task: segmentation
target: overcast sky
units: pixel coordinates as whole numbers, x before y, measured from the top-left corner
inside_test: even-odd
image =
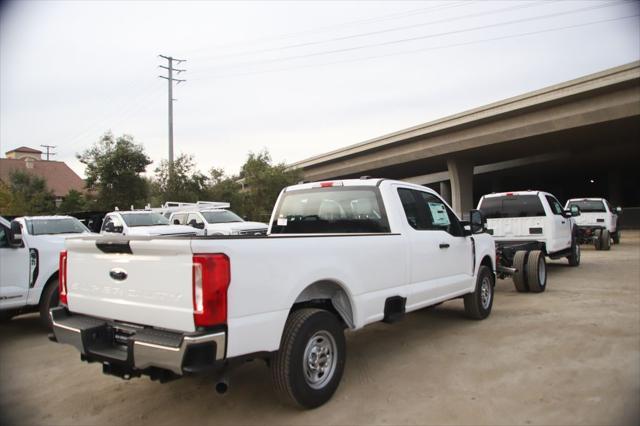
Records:
[[[175,152],[194,154],[202,172],[214,166],[236,173],[249,152],[268,148],[274,160],[291,162],[539,88],[640,59],[639,2],[595,1],[543,1],[313,2],[230,2],[18,1],[2,6],[0,20],[0,152],[24,145],[37,148],[42,144],[57,145],[55,160],[63,160],[83,176],[83,167],[74,157],[110,129],[116,135],[129,134],[142,144],[154,162],[149,171],[167,156],[167,82],[157,77],[161,73],[159,53],[185,59],[185,83],[174,87]]]

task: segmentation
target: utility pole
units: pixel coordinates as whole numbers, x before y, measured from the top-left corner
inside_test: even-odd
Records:
[[[173,115],[173,101],[175,100],[173,97],[173,83],[178,84],[187,80],[183,79],[178,79],[173,77],[173,73],[179,74],[186,71],[185,69],[178,69],[174,68],[174,64],[179,64],[186,61],[186,60],[177,59],[170,56],[159,55],[159,57],[167,60],[167,66],[159,65],[159,67],[167,70],[168,76],[159,75],[159,77],[168,80],[168,128],[169,150],[169,178],[171,178],[173,171]]]
[[[40,146],[45,148],[46,150],[46,161],[49,161],[50,157],[50,156],[54,156],[57,154],[50,151],[55,148],[56,148],[56,146],[48,145],[43,145],[41,144]]]

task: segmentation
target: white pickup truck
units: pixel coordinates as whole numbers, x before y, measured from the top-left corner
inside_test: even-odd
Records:
[[[498,269],[498,277],[503,278],[507,275],[500,273],[500,269],[513,267],[512,276],[516,290],[520,292],[544,292],[547,286],[546,257],[553,259],[567,258],[570,266],[578,266],[580,262],[580,249],[575,218],[580,215],[580,210],[572,206],[570,210],[564,210],[556,197],[546,191],[520,191],[486,194],[480,200],[477,207],[486,217],[488,230],[495,237]]]
[[[35,216],[15,218],[12,222],[0,217],[0,318],[7,320],[19,314],[39,311],[43,325],[50,326],[49,308],[58,305],[58,277],[59,253],[64,247],[65,237],[91,233],[78,219],[68,216]]]
[[[578,199],[571,199],[566,202],[565,209],[576,207],[580,210],[580,216],[576,218],[576,222],[578,229],[578,239],[581,244],[586,243],[593,243],[596,250],[610,250],[611,240],[613,240],[614,244],[619,244],[621,232],[618,227],[618,216],[621,212],[620,206],[614,209],[606,199],[602,198],[582,198]]]
[[[130,211],[115,211],[106,214],[101,227],[100,234],[116,234],[126,236],[146,236],[179,235],[195,235],[196,231],[191,227],[183,225],[171,225],[170,221],[160,213],[146,210],[132,210]]]
[[[179,211],[172,213],[169,220],[173,225],[187,225],[197,230],[198,235],[266,235],[268,227],[265,223],[246,221],[230,210],[206,208],[198,211]]]
[[[69,239],[61,256],[61,306],[51,310],[53,325],[52,340],[76,346],[84,361],[102,363],[103,372],[127,379],[145,374],[161,381],[210,369],[221,375],[215,389],[221,392],[227,389],[226,372],[230,367],[249,359],[265,359],[270,366],[277,393],[289,402],[311,409],[328,401],[339,385],[346,359],[344,328],[354,330],[378,321],[395,322],[406,313],[456,298],[463,298],[466,314],[473,319],[485,319],[490,313],[493,301],[495,249],[492,237],[485,232],[481,212],[471,211],[469,223],[461,222],[441,198],[428,188],[395,180],[364,179],[301,184],[282,189],[272,215],[267,236],[154,237],[94,237]]]

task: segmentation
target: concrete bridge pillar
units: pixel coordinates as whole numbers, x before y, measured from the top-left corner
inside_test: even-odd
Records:
[[[451,205],[452,200],[451,197],[451,182],[447,180],[448,181],[441,181],[439,184],[439,193],[442,198],[448,203]]]
[[[446,161],[450,178],[452,207],[456,214],[461,218],[467,215],[468,211],[473,208],[473,164],[469,159],[463,158],[453,158]]]

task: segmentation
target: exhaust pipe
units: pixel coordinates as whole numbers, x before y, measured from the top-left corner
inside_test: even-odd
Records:
[[[215,390],[219,395],[223,395],[227,393],[229,388],[229,384],[228,377],[226,374],[220,377],[217,382],[215,386]]]

